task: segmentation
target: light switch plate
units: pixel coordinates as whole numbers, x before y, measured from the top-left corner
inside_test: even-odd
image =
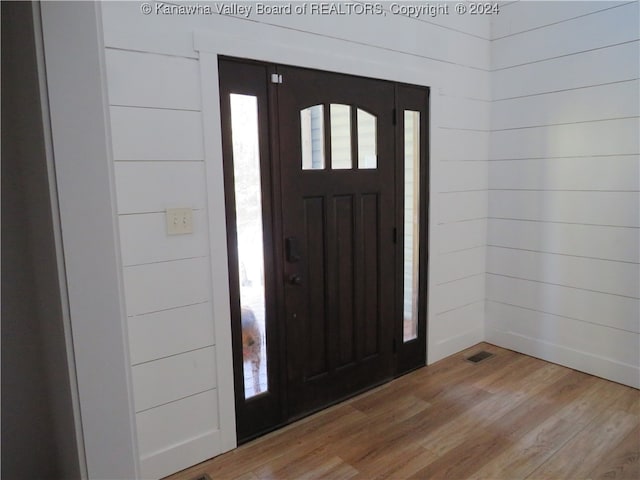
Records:
[[[168,235],[176,235],[189,234],[193,233],[193,210],[190,208],[168,208],[166,212],[167,231]]]

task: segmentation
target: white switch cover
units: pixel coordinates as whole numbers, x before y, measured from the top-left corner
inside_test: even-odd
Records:
[[[167,231],[168,235],[176,235],[189,234],[193,233],[193,210],[190,208],[171,208],[166,210]]]

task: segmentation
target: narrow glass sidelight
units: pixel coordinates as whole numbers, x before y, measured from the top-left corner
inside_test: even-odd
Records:
[[[324,137],[324,109],[323,105],[316,105],[303,109],[300,113],[301,136],[302,154],[302,170],[316,170],[325,168]]]
[[[233,159],[235,205],[242,334],[243,370],[245,398],[249,398],[268,391],[266,346],[264,261],[260,159],[258,135],[258,108],[257,97],[249,95],[230,94]]]
[[[357,109],[358,154],[358,169],[377,169],[377,120],[375,116],[361,109]]]
[[[419,251],[420,185],[419,181],[420,175],[420,112],[406,110],[404,114],[404,262],[403,289],[403,341],[406,342],[417,338],[419,285]]]
[[[351,146],[351,109],[349,105],[337,104],[330,104],[331,143],[331,169],[352,169]]]

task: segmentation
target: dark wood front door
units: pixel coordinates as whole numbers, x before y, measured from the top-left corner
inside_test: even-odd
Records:
[[[426,219],[428,194],[427,131],[428,88],[300,68],[226,59],[220,61],[220,91],[225,181],[237,427],[240,442],[381,383],[425,363],[426,333]]]
[[[284,261],[288,405],[290,416],[301,415],[393,377],[394,260],[395,256],[394,235],[395,190],[394,185],[394,138],[393,133],[394,84],[387,82],[295,68],[279,67],[284,82],[278,85],[278,107],[282,204],[282,229],[285,252]]]

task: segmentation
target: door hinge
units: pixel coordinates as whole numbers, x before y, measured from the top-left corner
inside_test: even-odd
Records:
[[[392,111],[392,123],[394,126],[397,125],[397,110],[394,108]]]
[[[394,354],[397,353],[397,341],[394,337],[393,342],[393,352]]]
[[[271,83],[278,84],[282,84],[283,82],[283,77],[281,74],[273,73],[275,74],[271,74]]]
[[[395,226],[393,229],[392,235],[393,243],[396,244],[397,244],[397,229]]]

